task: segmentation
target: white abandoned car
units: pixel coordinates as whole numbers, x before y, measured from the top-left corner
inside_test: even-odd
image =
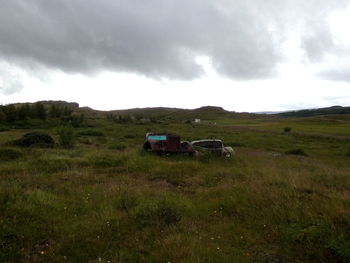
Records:
[[[216,139],[203,139],[205,140],[200,140],[192,141],[191,143],[193,147],[193,148],[198,155],[205,154],[207,153],[220,156],[229,158],[233,156],[234,155],[234,151],[232,147],[225,147],[223,144],[222,140]]]

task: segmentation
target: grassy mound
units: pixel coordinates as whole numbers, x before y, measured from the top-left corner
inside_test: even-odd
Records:
[[[55,143],[53,139],[49,134],[40,132],[33,132],[25,134],[22,138],[21,138],[14,141],[12,145],[23,147],[38,147],[49,148],[53,147]]]

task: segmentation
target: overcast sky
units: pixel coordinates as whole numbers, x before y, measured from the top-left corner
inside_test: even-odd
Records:
[[[170,107],[193,108],[208,105],[221,106],[228,110],[243,111],[270,111],[322,107],[336,105],[350,106],[350,0],[175,0],[11,0],[0,0],[0,103],[29,102],[40,100],[64,100],[77,102],[81,105],[103,110],[161,106]]]

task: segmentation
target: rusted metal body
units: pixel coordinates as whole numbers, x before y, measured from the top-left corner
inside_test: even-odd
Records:
[[[204,139],[206,140],[202,140],[192,141],[191,144],[193,148],[199,155],[208,153],[219,156],[228,157],[228,158],[233,156],[231,155],[234,155],[234,151],[232,147],[224,147],[223,143],[221,140],[217,139]]]
[[[159,155],[166,154],[186,154],[193,155],[194,151],[192,146],[189,142],[185,141],[181,141],[181,140],[180,136],[169,134],[165,134],[147,133],[143,147],[144,150],[151,152],[158,153]]]

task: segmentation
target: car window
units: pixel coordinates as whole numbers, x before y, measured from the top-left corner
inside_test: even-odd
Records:
[[[204,141],[200,142],[194,143],[194,147],[195,146],[211,149],[216,148],[222,148],[222,142],[220,141]]]

